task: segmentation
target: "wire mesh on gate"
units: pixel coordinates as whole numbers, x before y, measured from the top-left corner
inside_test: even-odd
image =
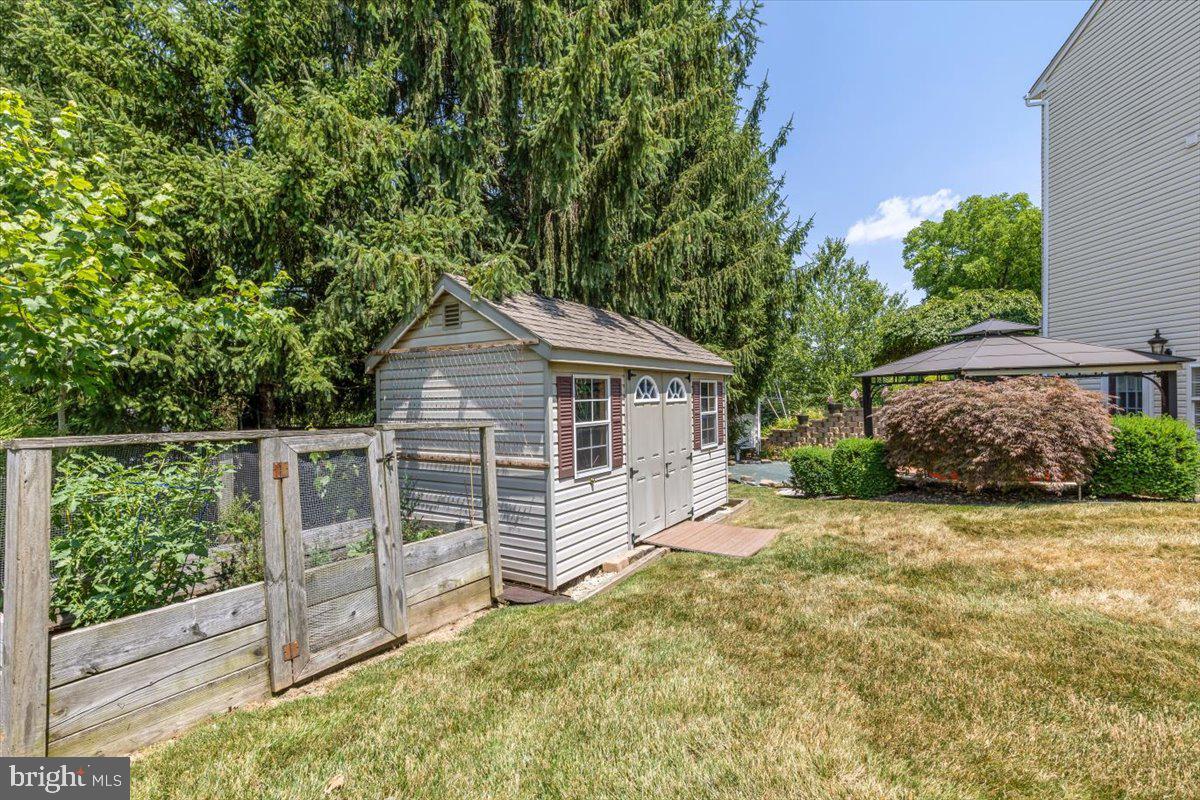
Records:
[[[262,580],[261,509],[257,442],[201,442],[184,444],[150,444],[63,448],[54,450],[51,496],[51,614],[60,627],[82,627]]]
[[[371,552],[374,548],[374,516],[369,466],[366,448],[308,452],[298,455],[298,487],[306,566],[316,566]]]

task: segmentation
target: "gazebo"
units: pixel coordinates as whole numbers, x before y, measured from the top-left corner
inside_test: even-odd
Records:
[[[1147,376],[1160,390],[1162,415],[1177,416],[1177,374],[1183,364],[1194,360],[1174,355],[1165,346],[1167,342],[1157,330],[1149,341],[1150,351],[1113,348],[1034,335],[1038,327],[995,318],[951,333],[953,341],[878,367],[860,374],[865,436],[873,436],[873,391],[880,386],[924,381],[931,378],[948,379],[993,379],[1005,376],[1028,375],[1054,375],[1068,377],[1130,373]]]

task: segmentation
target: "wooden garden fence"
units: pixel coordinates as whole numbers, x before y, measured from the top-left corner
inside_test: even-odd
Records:
[[[201,432],[19,439],[2,443],[6,451],[3,522],[3,613],[0,617],[0,751],[9,756],[124,754],[172,735],[203,718],[266,697],[367,654],[398,643],[492,604],[501,593],[494,429],[490,423],[409,422],[341,430]],[[104,448],[229,447],[236,443],[249,474],[221,473],[222,486],[232,491],[235,483],[256,499],[259,524],[255,581],[223,589],[216,574],[202,574],[187,599],[97,623],[73,626],[51,610],[57,575],[51,563],[52,537],[62,514],[51,507],[62,453]],[[445,531],[421,531],[417,541],[404,541],[417,522],[404,498],[402,454],[397,451],[396,432],[451,428],[478,434],[478,453],[466,468],[479,470],[479,515]]]

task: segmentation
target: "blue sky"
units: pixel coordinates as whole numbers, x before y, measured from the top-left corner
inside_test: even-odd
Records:
[[[796,128],[777,165],[786,175],[787,204],[797,217],[815,216],[808,253],[826,236],[848,236],[850,255],[870,263],[872,274],[914,302],[920,299],[902,265],[901,238],[916,219],[937,217],[958,198],[974,194],[1027,192],[1040,205],[1040,121],[1038,109],[1025,107],[1022,97],[1085,12],[1088,0],[1042,0],[907,2],[790,2],[767,0],[762,13],[763,28],[752,79],[770,78],[770,98],[765,124],[767,138],[792,115]]]

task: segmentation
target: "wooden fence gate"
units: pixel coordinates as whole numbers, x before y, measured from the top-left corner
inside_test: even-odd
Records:
[[[397,485],[392,454],[393,433],[355,433],[278,438],[265,443],[274,455],[261,469],[269,469],[276,488],[276,508],[264,508],[264,549],[273,690],[278,691],[407,635],[402,532],[399,522],[394,522]]]
[[[174,734],[206,716],[256,700],[375,650],[493,604],[501,592],[494,428],[487,422],[410,422],[334,431],[193,432],[19,439],[0,443],[5,451],[5,505],[0,507],[4,554],[3,612],[0,616],[0,755],[122,754]],[[254,493],[261,530],[261,578],[84,627],[65,628],[50,613],[53,578],[50,568],[54,451],[70,448],[196,446],[216,443],[244,445],[236,456],[253,458],[246,474],[221,483]],[[479,455],[454,462],[479,468],[483,521],[405,544],[406,513],[396,449],[396,431],[453,430],[478,434]]]

